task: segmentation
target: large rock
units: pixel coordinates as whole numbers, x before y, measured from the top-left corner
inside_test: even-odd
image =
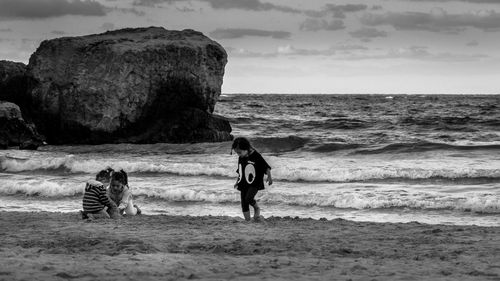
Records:
[[[223,141],[231,139],[231,128],[227,120],[212,115],[216,101],[220,95],[227,55],[222,47],[199,32],[191,30],[170,31],[157,27],[125,29],[80,37],[67,37],[44,41],[30,58],[27,73],[38,83],[30,90],[33,119],[39,130],[46,136],[49,143],[91,143],[132,142],[137,143]]]
[[[12,102],[22,107],[26,106],[30,99],[27,95],[28,87],[29,89],[30,83],[29,78],[25,75],[27,66],[23,63],[1,60],[0,61],[0,100]]]
[[[35,149],[43,143],[42,138],[36,131],[33,125],[27,123],[23,120],[20,108],[15,104],[8,102],[0,101],[0,148],[4,149],[10,146],[18,146],[22,149]]]
[[[24,75],[27,66],[22,63],[3,60],[0,60],[0,85],[4,85],[6,83],[12,78],[16,76],[23,75]]]

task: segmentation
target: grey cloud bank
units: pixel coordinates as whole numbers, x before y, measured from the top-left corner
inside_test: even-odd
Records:
[[[346,18],[345,13],[353,12],[357,12],[365,10],[369,7],[368,6],[363,4],[349,4],[343,5],[327,4],[323,10],[323,12],[328,13],[332,13],[334,17],[339,18]]]
[[[287,39],[291,37],[291,33],[284,31],[270,31],[254,29],[234,28],[227,29],[217,29],[209,34],[216,39],[232,39],[241,38],[246,36],[263,37],[271,37],[277,39]]]
[[[500,54],[498,48],[500,41],[500,0],[318,0],[312,1],[292,0],[37,0],[0,0],[0,59],[26,62],[42,40],[54,37],[93,34],[124,27],[161,26],[170,30],[194,29],[202,32],[224,45],[230,58],[223,87],[227,92],[280,90],[284,92],[295,89],[291,86],[297,79],[285,79],[289,73],[286,69],[298,68],[309,76],[311,85],[324,83],[325,91],[356,91],[359,87],[359,81],[373,81],[373,91],[419,88],[423,84],[429,84],[429,89],[443,87],[425,69],[440,69],[443,73],[454,70],[455,79],[476,92],[497,90],[498,86],[495,79],[500,73]],[[355,70],[352,81],[339,80],[338,85],[320,79],[324,76],[335,77],[343,74],[343,67]],[[280,84],[273,78],[279,74],[283,79]],[[392,69],[401,65],[406,65],[399,72]],[[453,90],[463,90],[457,83]],[[402,81],[398,85],[393,87],[393,81]],[[270,75],[260,75],[267,69]],[[322,67],[328,64],[336,67]],[[255,72],[249,71],[253,67]]]
[[[225,10],[234,9],[238,9],[252,11],[269,11],[273,10],[278,11],[289,13],[300,13],[303,11],[289,7],[280,5],[276,5],[271,3],[262,2],[258,0],[237,0],[239,1],[231,0],[194,0],[194,1],[207,3],[214,9],[221,9]],[[171,4],[177,2],[188,2],[185,0],[136,0],[132,3],[137,6],[154,6],[163,3]]]
[[[329,21],[322,19],[306,19],[300,26],[300,30],[305,31],[310,31],[329,30],[331,31],[345,29],[346,27],[343,21],[338,19]]]
[[[500,27],[500,13],[493,11],[487,11],[473,12],[461,14],[448,14],[443,9],[435,13],[409,12],[400,13],[390,12],[382,14],[367,13],[361,18],[361,22],[366,25],[374,26],[383,25],[389,25],[399,30],[424,30],[436,32],[459,32],[464,30],[464,28],[471,27],[486,31],[497,31]]]
[[[492,4],[500,4],[500,1],[496,0],[410,0],[408,1],[417,2],[464,2],[482,4],[480,3],[485,4],[489,3]]]
[[[352,37],[356,38],[369,39],[379,37],[387,37],[387,32],[378,30],[375,28],[369,28],[365,27],[349,33]]]
[[[46,18],[67,15],[103,16],[107,13],[105,11],[106,7],[97,2],[89,0],[83,1],[77,0],[73,1],[61,0],[46,0],[42,1],[38,0],[2,0],[0,3],[0,18]]]
[[[265,3],[258,0],[241,0],[237,1],[233,0],[197,0],[200,1],[207,2],[215,9],[239,9],[257,11],[265,11],[274,10],[283,12],[294,13],[301,13],[301,11],[297,9],[292,8],[285,6],[277,5],[269,3]]]

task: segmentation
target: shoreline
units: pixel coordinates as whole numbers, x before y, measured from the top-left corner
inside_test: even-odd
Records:
[[[0,211],[0,235],[3,241],[0,247],[0,280],[21,280],[26,279],[49,280],[184,280],[190,279],[211,280],[381,280],[421,280],[422,276],[427,280],[499,280],[500,227],[429,225],[415,222],[407,223],[383,223],[350,221],[341,219],[323,220],[283,217],[269,217],[258,223],[247,223],[237,217],[149,215],[126,217],[116,221],[110,220],[83,221],[77,213],[21,212],[10,212]]]

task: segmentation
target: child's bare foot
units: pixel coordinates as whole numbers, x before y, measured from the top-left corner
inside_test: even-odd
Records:
[[[257,221],[260,219],[260,207],[256,204],[252,207],[254,207],[254,220]]]
[[[142,213],[141,209],[135,204],[133,206],[136,208],[137,212],[136,214],[139,215],[143,214]]]
[[[83,220],[89,219],[88,214],[84,211],[81,210],[79,211],[81,216]]]

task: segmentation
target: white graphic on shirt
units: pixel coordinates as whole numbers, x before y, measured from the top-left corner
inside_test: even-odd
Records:
[[[248,184],[252,184],[254,182],[256,173],[254,165],[250,163],[248,163],[245,168],[245,178]]]
[[[240,183],[242,178],[242,166],[243,165],[239,164],[238,171],[238,179],[237,183]]]

